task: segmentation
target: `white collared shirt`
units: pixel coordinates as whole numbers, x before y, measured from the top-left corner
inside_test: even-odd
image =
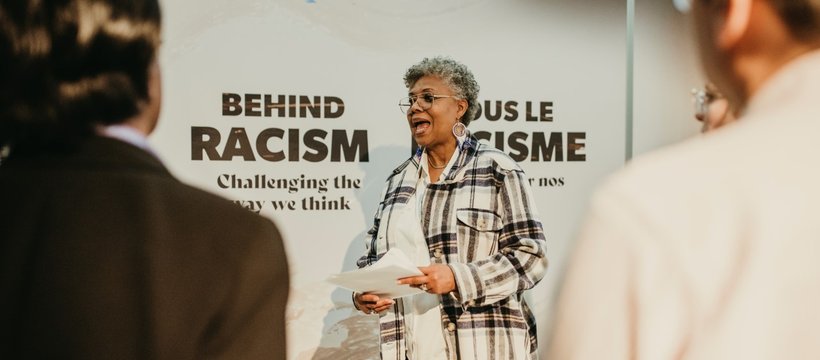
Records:
[[[447,359],[447,353],[442,324],[439,295],[425,294],[416,295],[407,300],[404,315],[407,327],[406,340],[408,351],[407,356],[408,360],[430,360]],[[401,239],[397,245],[418,266],[428,266],[430,262],[428,246],[421,225],[422,205],[427,186],[431,183],[427,166],[427,155],[425,150],[422,154],[418,181],[416,185],[415,200],[409,201],[407,210],[393,216],[400,216],[399,220],[394,217],[394,222],[404,236],[396,237]],[[450,168],[454,165],[459,153],[458,148],[453,154],[436,182],[443,180]]]
[[[127,143],[142,149],[156,157],[159,158],[150,145],[145,135],[134,128],[130,126],[119,124],[113,124],[115,125],[101,126],[97,128],[97,133],[102,136],[119,140]]]

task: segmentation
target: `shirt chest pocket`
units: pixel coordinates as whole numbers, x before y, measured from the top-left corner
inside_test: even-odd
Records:
[[[463,261],[470,262],[486,258],[496,253],[498,249],[497,243],[499,235],[503,226],[501,217],[495,213],[489,210],[476,208],[461,208],[456,210],[457,224],[457,237],[459,245],[459,251],[462,256]]]

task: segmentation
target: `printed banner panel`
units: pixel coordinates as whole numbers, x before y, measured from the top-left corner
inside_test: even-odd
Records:
[[[182,180],[221,195],[276,222],[284,235],[293,277],[288,315],[290,359],[378,359],[376,318],[354,311],[349,293],[323,281],[330,275],[355,268],[355,260],[364,252],[364,232],[370,227],[385,177],[411,153],[410,126],[396,103],[407,93],[402,78],[406,69],[426,56],[446,55],[470,67],[480,85],[481,116],[468,127],[476,136],[510,154],[527,172],[547,235],[550,269],[545,279],[527,295],[538,318],[541,344],[546,344],[554,297],[578,223],[594,185],[624,162],[626,38],[625,3],[603,1],[376,0],[347,1],[177,0],[164,2],[164,43],[161,58],[164,85],[163,114],[152,141],[169,168]]]

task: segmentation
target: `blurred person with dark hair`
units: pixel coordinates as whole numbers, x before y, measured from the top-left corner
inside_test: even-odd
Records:
[[[609,180],[595,195],[560,294],[550,360],[593,359],[820,359],[820,261],[820,186],[820,171],[816,165],[820,147],[820,56],[820,0],[691,0],[691,15],[694,19],[702,63],[707,75],[737,111],[738,121],[727,127],[633,161],[624,170]]]
[[[9,151],[0,169],[0,287],[0,358],[121,359],[285,359],[284,310],[289,287],[287,263],[281,238],[274,224],[221,198],[183,184],[171,176],[145,141],[157,123],[160,106],[160,74],[156,56],[160,42],[160,10],[157,0],[115,0],[11,1],[0,1],[0,147]]]

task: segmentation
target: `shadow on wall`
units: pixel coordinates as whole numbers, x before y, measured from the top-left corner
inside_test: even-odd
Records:
[[[345,289],[337,288],[330,294],[334,307],[325,315],[320,344],[312,357],[300,356],[296,360],[379,359],[378,338],[378,317],[374,315],[364,315],[352,306],[351,292]],[[374,214],[377,206],[380,201],[379,197],[390,172],[409,157],[409,148],[395,146],[372,149],[370,153],[370,163],[360,163],[364,173],[362,189],[356,193],[367,227],[350,241],[345,255],[341,272],[357,269],[356,260],[364,254],[364,240],[367,231],[372,224]]]

